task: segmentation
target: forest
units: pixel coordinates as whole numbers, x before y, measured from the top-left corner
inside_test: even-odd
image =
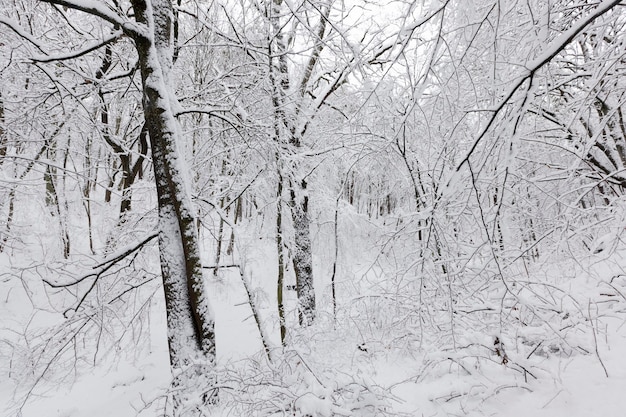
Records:
[[[0,0],[0,414],[10,417],[393,416],[607,416],[624,415],[626,377],[626,267],[626,1],[611,0]]]

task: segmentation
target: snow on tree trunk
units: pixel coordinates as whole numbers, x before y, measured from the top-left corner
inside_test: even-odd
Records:
[[[286,110],[291,99],[288,98],[291,83],[287,59],[288,45],[288,36],[281,22],[283,0],[273,0],[271,5],[269,18],[273,37],[269,44],[271,52],[269,75],[272,87],[272,100],[275,115],[274,126],[274,135],[277,142],[282,144],[288,151],[287,155],[277,155],[278,159],[295,155],[302,147],[301,135],[297,132],[297,121],[291,118],[296,118],[299,111],[297,105],[294,114],[287,114]],[[306,194],[307,185],[305,180],[297,181],[292,178],[289,204],[294,232],[293,251],[293,262],[296,279],[296,287],[298,302],[299,323],[303,326],[311,325],[314,321],[316,306],[313,279],[312,250],[310,232],[310,219],[308,211],[308,198]],[[291,176],[298,172],[300,167],[297,162],[292,161],[288,163]],[[279,241],[279,260],[282,256],[281,247],[282,238],[279,224],[277,231]],[[282,289],[278,289],[279,308],[279,318],[285,313],[281,310]],[[281,340],[284,344],[286,330],[281,323]],[[278,287],[282,286],[282,272],[279,265],[279,272]],[[309,61],[309,66],[314,65],[317,59],[313,57],[313,65]],[[305,78],[310,77],[310,72]]]
[[[299,321],[300,325],[307,326],[312,324],[315,318],[316,304],[313,280],[312,249],[310,235],[310,219],[308,207],[308,198],[305,194],[299,199],[292,187],[291,200],[291,210],[294,233],[294,245],[293,262],[296,279],[296,286],[298,302]],[[294,185],[302,190],[301,191],[306,192],[306,182],[303,181],[300,186]]]
[[[165,292],[170,360],[174,379],[173,385],[174,415],[194,415],[199,413],[198,407],[202,405],[201,396],[207,397],[212,383],[210,375],[215,359],[214,317],[206,296],[206,289],[203,279],[195,217],[190,197],[185,165],[178,149],[180,135],[171,105],[172,99],[169,78],[173,54],[172,35],[173,13],[171,2],[164,0],[154,0],[148,3],[135,0],[133,4],[138,22],[146,24],[154,36],[136,39],[142,78],[144,114],[149,133],[158,197],[160,234],[159,238],[162,278]]]

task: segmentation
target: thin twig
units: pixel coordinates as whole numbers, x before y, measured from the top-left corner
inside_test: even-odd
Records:
[[[602,367],[607,378],[609,377],[608,372],[604,363],[603,362],[598,350],[598,345],[596,332],[595,328],[593,324],[593,320],[591,316],[590,305],[591,307],[591,300],[589,300],[588,305],[588,314],[594,340],[594,347],[595,353]]]

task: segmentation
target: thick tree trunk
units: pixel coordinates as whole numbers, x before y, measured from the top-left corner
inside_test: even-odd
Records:
[[[211,399],[213,382],[210,375],[215,359],[215,339],[213,314],[209,304],[203,279],[195,217],[189,193],[184,163],[178,149],[179,133],[172,109],[168,75],[172,64],[172,35],[173,13],[171,2],[164,0],[152,0],[151,4],[136,0],[133,3],[138,22],[146,24],[154,32],[154,37],[136,39],[143,86],[143,107],[151,145],[158,198],[160,231],[159,240],[162,276],[166,303],[169,349],[172,371],[175,376],[173,384],[174,415],[186,416],[199,414],[198,405]],[[200,394],[203,401],[197,401]]]

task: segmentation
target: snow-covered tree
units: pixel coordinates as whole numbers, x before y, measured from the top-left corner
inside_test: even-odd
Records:
[[[89,22],[102,28],[105,34],[96,45],[78,41],[78,48],[68,51],[65,55],[51,52],[46,43],[35,40],[38,33],[27,34],[18,23],[7,19],[2,21],[19,35],[34,44],[45,57],[45,61],[53,63],[87,54],[99,48],[105,48],[104,58],[94,81],[101,82],[110,66],[111,52],[108,46],[113,38],[125,36],[132,40],[136,50],[137,66],[141,76],[141,92],[145,124],[149,140],[158,197],[160,260],[167,314],[170,359],[173,376],[174,415],[190,415],[199,407],[195,397],[200,396],[206,401],[213,397],[210,374],[215,358],[215,338],[213,313],[207,297],[199,251],[195,209],[191,200],[188,168],[180,152],[181,136],[176,116],[178,110],[172,75],[172,68],[175,48],[174,41],[175,17],[172,3],[168,1],[131,1],[132,9],[122,9],[119,3],[88,3],[61,0],[45,2],[53,6],[47,12],[60,14],[70,22],[72,17],[86,14],[98,18]],[[105,125],[108,111],[104,94],[99,93],[104,107],[101,112]],[[122,159],[125,154],[121,146],[116,151]],[[128,163],[123,175],[132,175]],[[103,135],[108,136],[109,126],[103,126]],[[117,145],[109,136],[107,142]]]

